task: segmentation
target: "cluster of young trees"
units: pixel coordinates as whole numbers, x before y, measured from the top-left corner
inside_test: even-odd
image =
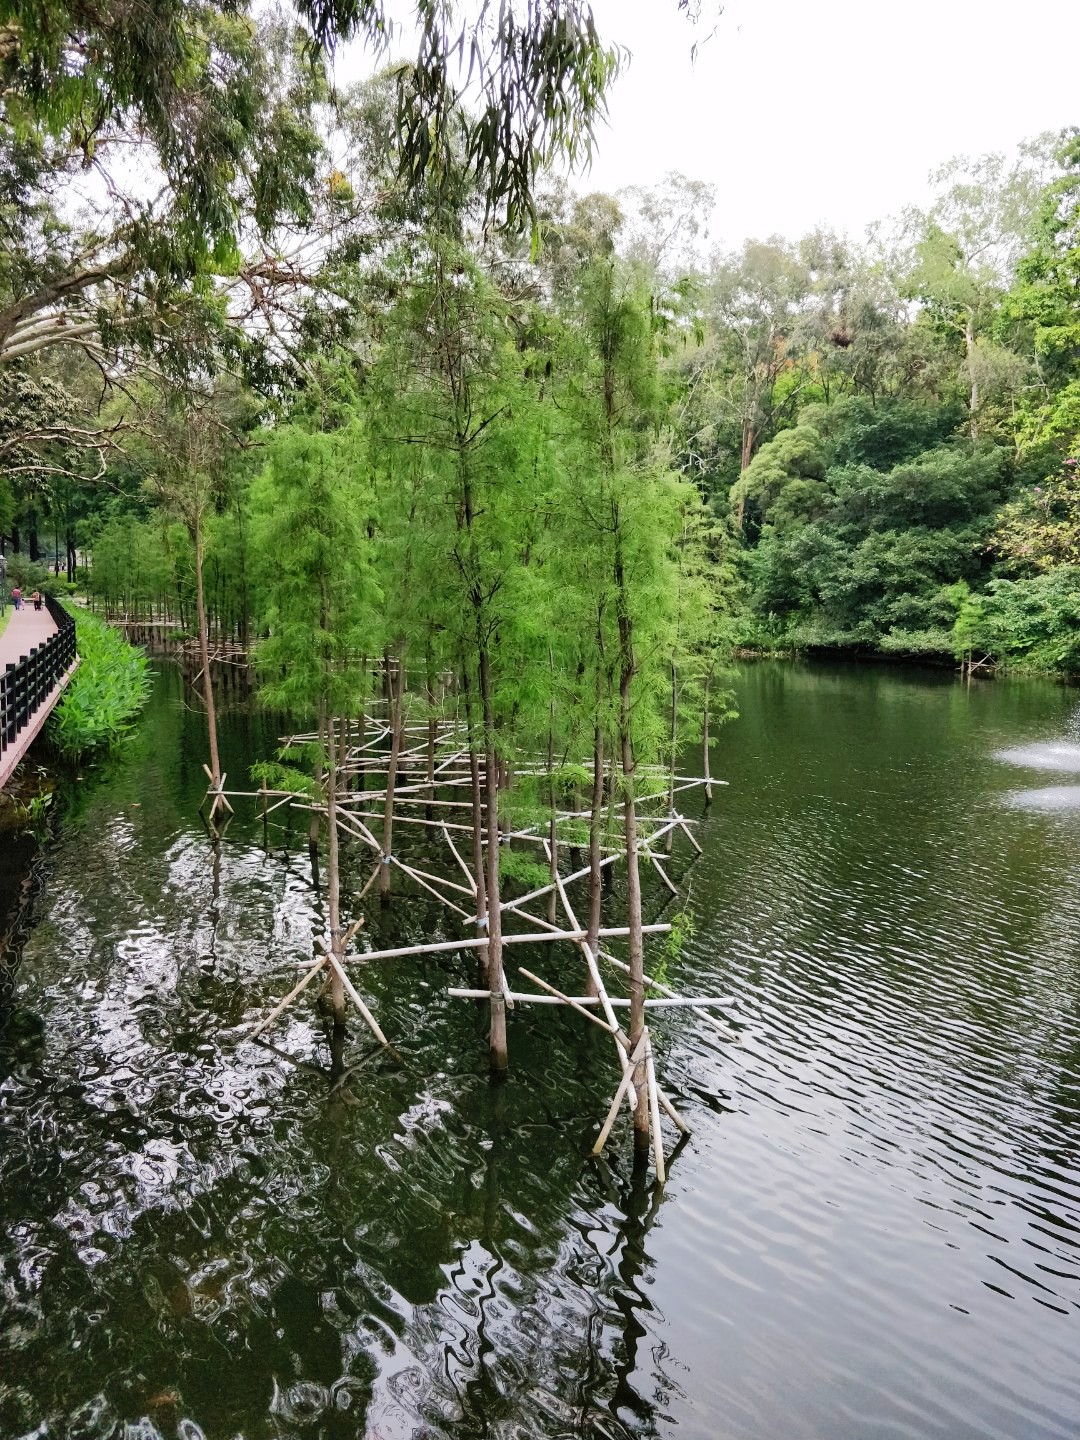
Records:
[[[531,232],[492,226],[493,204],[505,220],[509,179],[477,161],[475,117],[452,105],[441,118],[444,148],[426,149],[409,123],[407,82],[394,72],[347,95],[331,96],[289,28],[280,23],[245,34],[275,78],[261,89],[261,124],[298,124],[290,217],[275,199],[264,226],[252,195],[236,181],[224,211],[228,241],[203,228],[202,250],[168,260],[169,284],[155,279],[135,298],[136,257],[84,284],[90,236],[61,216],[40,167],[72,174],[74,139],[36,134],[36,162],[8,175],[6,277],[18,348],[0,363],[0,530],[6,547],[48,557],[73,580],[79,554],[94,554],[90,586],[107,611],[195,626],[195,530],[155,461],[187,423],[167,415],[166,392],[202,408],[227,371],[230,396],[217,421],[222,463],[200,506],[206,609],[214,634],[246,642],[260,620],[246,491],[259,460],[225,455],[255,444],[255,422],[285,423],[327,363],[347,364],[366,405],[386,353],[416,364],[403,339],[402,308],[428,284],[419,267],[427,248],[490,286],[526,366],[572,364],[560,329],[587,326],[580,294],[603,260],[646,309],[657,367],[648,420],[674,469],[707,501],[709,565],[728,643],[754,649],[841,647],[909,655],[959,655],[1073,671],[1077,548],[1075,453],[1078,441],[1076,234],[1080,197],[1080,139],[1042,136],[1009,164],[996,155],[942,169],[935,202],[858,245],[821,231],[794,243],[775,238],[702,259],[711,192],[674,174],[658,188],[580,197],[535,169],[517,180],[535,225]],[[543,414],[565,413],[552,376],[531,373]],[[139,246],[173,229],[148,209],[137,228]],[[126,132],[103,122],[102,147]]]
[[[473,809],[471,879],[485,929],[494,1067],[507,1064],[502,924],[503,828],[527,808],[588,814],[589,902],[583,949],[595,984],[603,855],[617,810],[627,882],[631,1006],[627,1056],[645,1054],[639,814],[643,764],[665,761],[728,712],[715,677],[732,648],[843,647],[1022,661],[1067,670],[1080,666],[1077,442],[1080,425],[1080,136],[1061,136],[940,172],[936,202],[859,245],[823,232],[702,257],[711,192],[674,174],[658,188],[580,197],[544,169],[552,158],[585,152],[620,55],[602,44],[582,0],[532,0],[460,17],[448,0],[416,0],[417,57],[344,94],[334,93],[321,60],[329,43],[358,33],[384,45],[388,21],[379,0],[301,0],[294,18],[260,17],[239,4],[169,2],[151,7],[11,4],[0,10],[0,525],[4,543],[37,559],[50,530],[71,580],[81,551],[93,556],[85,584],[106,610],[195,632],[208,720],[211,791],[221,795],[211,648],[225,638],[252,645],[268,702],[312,721],[313,839],[328,839],[331,1004],[341,1018],[347,985],[338,845],[345,744],[378,690],[390,727],[380,890],[390,887],[396,766],[408,720],[464,717]],[[639,1140],[649,1133],[644,1058],[635,1068]]]
[[[620,810],[629,880],[630,1037],[639,1130],[648,1135],[637,802],[642,761],[670,753],[708,696],[724,637],[711,557],[720,535],[673,453],[662,359],[693,321],[684,287],[653,257],[617,253],[618,208],[542,194],[545,163],[586,153],[620,54],[602,43],[582,0],[538,0],[462,12],[446,0],[416,0],[417,57],[347,95],[334,94],[322,62],[326,47],[357,32],[384,46],[389,18],[378,0],[300,0],[294,17],[261,17],[243,5],[174,1],[152,8],[9,5],[0,24],[3,155],[0,165],[0,455],[4,538],[38,556],[43,515],[62,528],[69,575],[80,547],[93,551],[89,588],[109,608],[195,629],[208,719],[211,792],[225,802],[215,731],[211,636],[252,638],[267,700],[315,722],[313,839],[324,822],[328,846],[331,1000],[341,1018],[347,983],[336,818],[346,726],[361,722],[378,675],[392,730],[381,889],[389,887],[394,763],[408,714],[464,713],[473,790],[473,867],[491,997],[491,1063],[506,1066],[500,836],[513,807],[543,802],[553,814],[564,793],[591,793],[589,951],[595,971],[604,805]],[[541,754],[545,778],[514,776],[520,758]]]

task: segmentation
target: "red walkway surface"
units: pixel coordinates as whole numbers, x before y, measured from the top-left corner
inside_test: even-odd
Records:
[[[31,603],[27,603],[21,611],[11,613],[11,604],[9,599],[9,615],[7,627],[0,636],[0,672],[8,663],[16,663],[35,646],[39,646],[58,628],[48,610],[43,606],[42,611],[35,611]]]
[[[23,610],[9,614],[7,627],[0,636],[0,673],[8,663],[16,663],[35,646],[40,646],[58,627],[45,607],[36,612],[31,603],[24,605]],[[41,705],[26,727],[18,733],[14,744],[0,754],[0,788],[4,785],[38,734],[74,672],[74,664]]]

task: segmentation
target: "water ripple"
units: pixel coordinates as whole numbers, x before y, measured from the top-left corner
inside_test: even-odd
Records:
[[[474,1436],[846,1440],[872,1436],[1062,1440],[1080,1429],[1080,1129],[1080,837],[1061,809],[1015,790],[1016,768],[1075,770],[1075,702],[1069,692],[1036,684],[965,687],[909,675],[760,665],[739,672],[741,721],[722,733],[713,766],[732,781],[701,828],[705,859],[677,850],[672,866],[690,882],[697,929],[671,971],[688,990],[729,996],[734,1043],[691,1016],[655,1012],[663,1079],[695,1128],[661,1198],[629,1163],[624,1133],[600,1163],[587,1155],[613,1085],[605,1037],[553,1009],[511,1015],[512,1077],[493,1089],[484,1074],[484,1011],[444,996],[473,966],[467,955],[364,967],[364,985],[401,1058],[373,1055],[361,1035],[349,1036],[346,1082],[332,1088],[327,1035],[310,1005],[293,1009],[262,1045],[242,1036],[307,963],[326,920],[299,834],[269,837],[242,815],[216,847],[194,819],[198,787],[170,756],[200,752],[195,722],[163,681],[143,748],[81,800],[52,853],[0,1046],[0,1435],[23,1436],[474,1440]],[[371,945],[404,934],[446,934],[444,919],[420,896],[368,917]],[[237,712],[222,727],[232,773],[269,747],[258,723]]]

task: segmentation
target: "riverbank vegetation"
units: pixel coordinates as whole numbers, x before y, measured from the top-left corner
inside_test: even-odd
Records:
[[[78,760],[95,751],[110,751],[130,733],[150,694],[149,662],[144,652],[129,644],[121,633],[98,618],[75,607],[77,646],[80,664],[47,723],[50,740],[66,758]]]

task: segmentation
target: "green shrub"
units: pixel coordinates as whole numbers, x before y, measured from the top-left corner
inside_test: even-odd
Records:
[[[7,586],[10,594],[11,587],[18,585],[25,595],[29,595],[34,589],[53,594],[57,593],[57,578],[47,566],[30,560],[21,552],[6,555],[7,565]]]
[[[954,631],[954,644],[958,654],[988,655],[1006,668],[1073,675],[1080,674],[1080,567],[1060,566],[1042,575],[1018,580],[997,579],[990,582],[985,594],[965,597]]]
[[[148,699],[151,686],[148,661],[144,653],[129,644],[122,635],[91,614],[76,611],[77,644],[80,664],[63,697],[50,718],[50,735],[60,751],[73,759],[93,750],[114,748],[133,728],[135,718]]]

